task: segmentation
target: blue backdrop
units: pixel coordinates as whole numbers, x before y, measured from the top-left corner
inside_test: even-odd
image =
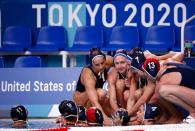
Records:
[[[36,41],[37,33],[40,27],[46,25],[60,25],[65,26],[68,31],[68,36],[69,46],[71,46],[73,41],[74,37],[75,30],[77,26],[87,25],[98,26],[103,27],[105,31],[105,41],[108,42],[110,38],[110,33],[113,27],[117,25],[133,26],[137,26],[139,28],[141,37],[141,45],[144,41],[148,27],[155,25],[162,25],[171,26],[175,27],[176,33],[177,44],[180,44],[180,28],[182,21],[183,21],[195,14],[195,10],[194,9],[195,5],[195,1],[173,0],[166,0],[162,1],[150,0],[92,0],[74,0],[70,1],[66,0],[27,0],[29,1],[21,0],[5,0],[1,2],[2,26],[2,36],[4,31],[7,26],[16,25],[25,25],[31,27],[33,31],[33,38],[34,42]]]

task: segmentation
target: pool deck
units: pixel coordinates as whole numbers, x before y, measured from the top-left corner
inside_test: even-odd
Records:
[[[55,119],[29,119],[27,128],[21,128],[19,129],[13,128],[10,126],[12,122],[10,119],[0,119],[0,131],[15,131],[13,130],[19,131],[17,130],[24,131],[28,131],[37,130],[48,131],[46,130],[53,131],[195,131],[195,124],[175,124],[157,125],[145,125],[127,126],[121,126],[103,127],[74,127],[64,128],[58,127],[60,126],[55,123]]]

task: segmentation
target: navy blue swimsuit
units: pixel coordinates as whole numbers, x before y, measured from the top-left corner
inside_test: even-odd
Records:
[[[174,66],[176,67],[166,69],[166,70],[162,75],[173,72],[179,72],[181,74],[182,78],[180,84],[182,86],[189,87],[187,88],[195,89],[195,77],[194,79],[195,73],[195,69],[192,69],[194,68],[188,66],[184,64],[172,63],[168,63],[165,65],[170,66]]]
[[[104,83],[107,79],[107,72],[108,72],[106,68],[104,71],[103,76],[100,76],[94,72],[91,66],[88,66],[83,68],[89,68],[93,73],[96,78],[96,83],[95,88],[103,88],[103,85]],[[83,92],[85,91],[85,86],[82,84],[81,79],[81,74],[77,83],[76,91]]]

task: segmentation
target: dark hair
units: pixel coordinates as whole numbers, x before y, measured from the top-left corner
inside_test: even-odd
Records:
[[[90,62],[91,66],[93,62],[93,58],[99,55],[102,55],[106,60],[106,57],[104,53],[98,48],[92,48],[90,51],[90,56],[89,54]]]
[[[114,55],[114,59],[118,56],[122,56],[126,58],[127,58],[127,52],[123,49],[120,49],[116,50]]]
[[[123,49],[119,49],[117,50],[116,50],[115,54],[119,53],[123,53],[123,54],[127,55],[127,52]]]
[[[132,56],[136,53],[144,54],[143,53],[143,52],[141,48],[140,47],[136,47],[127,52],[127,55]]]

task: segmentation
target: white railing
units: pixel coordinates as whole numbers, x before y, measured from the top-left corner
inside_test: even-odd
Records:
[[[182,23],[181,30],[181,52],[184,53],[184,33],[185,25],[194,19],[195,19],[195,15],[194,15]]]

